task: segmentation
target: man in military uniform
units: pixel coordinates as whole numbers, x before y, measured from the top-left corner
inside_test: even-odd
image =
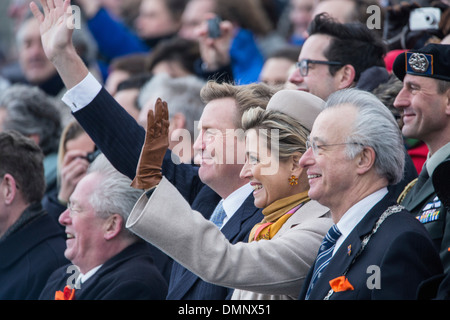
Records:
[[[394,63],[393,71],[398,78],[403,81],[403,87],[396,98],[394,106],[400,110],[404,124],[402,132],[405,137],[418,139],[425,142],[429,150],[429,154],[419,177],[410,183],[398,200],[407,209],[416,216],[429,232],[438,249],[446,272],[450,272],[450,214],[437,196],[431,178],[436,167],[450,157],[450,45],[430,44],[420,49],[403,53],[397,57]]]

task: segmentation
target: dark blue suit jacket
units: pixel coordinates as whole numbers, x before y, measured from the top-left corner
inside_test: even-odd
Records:
[[[35,211],[38,215],[31,221],[5,238],[0,244],[0,300],[34,300],[38,298],[50,275],[58,268],[68,263],[68,261],[64,256],[64,251],[66,248],[65,239],[65,235],[61,228],[48,214],[44,212],[40,203],[36,203],[29,206],[27,210]]]
[[[312,290],[310,296],[311,300],[323,299],[330,290],[329,281],[343,275],[346,269],[349,268],[347,275],[349,281],[353,286],[355,290],[335,293],[329,299],[367,300],[374,299],[417,299],[417,290],[421,282],[442,272],[442,265],[438,254],[429,235],[423,226],[406,210],[391,215],[382,223],[377,232],[373,235],[365,249],[352,265],[352,261],[361,247],[361,242],[365,235],[370,233],[381,214],[390,206],[395,204],[392,195],[388,194],[370,210],[367,214],[348,236],[335,254]],[[300,299],[304,299],[312,276],[312,267],[300,293]],[[378,275],[380,280],[380,288],[374,287]]]
[[[145,130],[103,89],[89,105],[74,113],[75,117],[95,143],[117,170],[133,179],[135,175],[137,165],[145,138]],[[193,209],[199,211],[208,219],[221,198],[210,188],[202,183],[198,175],[198,166],[186,164],[175,164],[170,157],[172,152],[168,151],[165,156],[162,168],[162,173],[177,189],[190,204]],[[231,295],[229,289],[207,283],[183,267],[174,262],[170,284],[168,299],[225,299]],[[225,236],[233,243],[241,241],[247,241],[249,232],[254,225],[262,220],[263,216],[260,209],[256,208],[253,203],[253,197],[251,194],[244,203],[222,229]]]

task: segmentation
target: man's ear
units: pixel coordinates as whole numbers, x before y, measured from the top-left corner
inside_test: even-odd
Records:
[[[122,217],[118,214],[114,214],[105,220],[105,226],[104,237],[106,240],[110,240],[117,236],[121,231],[124,225],[124,222]]]
[[[16,196],[17,191],[17,187],[16,182],[13,176],[7,173],[8,174],[5,174],[2,181],[0,185],[1,191],[5,200],[5,204],[9,205],[12,204]]]
[[[357,166],[357,173],[359,174],[363,174],[369,171],[374,165],[375,160],[376,156],[374,149],[370,147],[364,147],[362,151],[357,155],[355,159]]]
[[[450,90],[449,88],[445,94],[446,104],[446,114],[449,115],[450,115]]]
[[[338,90],[352,87],[354,83],[356,74],[355,68],[352,65],[348,64],[343,67],[336,73],[335,78],[338,83],[337,82],[337,86]]]

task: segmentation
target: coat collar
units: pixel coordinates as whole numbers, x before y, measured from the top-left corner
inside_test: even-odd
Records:
[[[39,245],[46,240],[52,238],[60,236],[63,243],[64,239],[64,234],[61,228],[57,224],[43,209],[40,203],[37,203],[29,206],[23,213],[32,217],[28,222],[4,239],[0,245],[0,256],[5,258],[0,259],[0,268],[6,268],[31,251],[35,247]]]

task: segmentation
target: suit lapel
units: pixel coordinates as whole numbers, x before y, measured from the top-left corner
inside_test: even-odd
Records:
[[[242,230],[242,226],[249,218],[253,217],[256,211],[261,210],[254,206],[254,198],[252,194],[250,194],[239,208],[233,215],[229,221],[225,225],[222,229],[222,232],[230,242],[234,243],[236,236],[238,236]],[[263,219],[262,213],[259,220]],[[245,239],[241,241],[248,241]]]

